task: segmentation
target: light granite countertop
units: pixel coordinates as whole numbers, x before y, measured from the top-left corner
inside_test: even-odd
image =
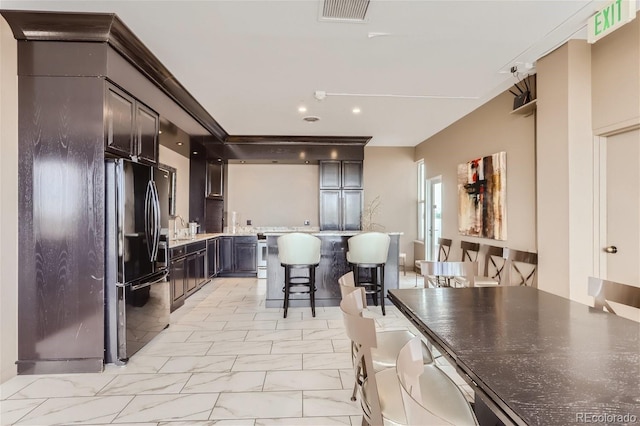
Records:
[[[363,233],[368,231],[314,231],[308,232],[312,235],[320,237],[325,236],[352,236]],[[264,235],[269,236],[279,236],[289,232],[301,232],[299,231],[281,231],[277,232],[264,232]],[[396,235],[403,235],[403,232],[387,232],[385,233],[391,236]]]
[[[306,232],[319,237],[326,236],[351,236],[366,232],[364,231],[317,231],[319,230],[302,231],[302,228],[290,228],[288,229],[278,228],[278,230],[270,231],[259,231],[257,230],[233,233],[229,232],[217,233],[205,233],[197,234],[193,237],[185,237],[177,239],[169,238],[169,248],[172,248],[200,241],[205,241],[212,238],[227,236],[257,236],[258,233],[268,236],[278,236],[293,232]],[[403,235],[403,232],[386,232],[389,236],[398,235]]]
[[[185,237],[177,239],[173,239],[171,238],[168,240],[169,244],[169,248],[172,248],[196,242],[201,241],[205,241],[213,238],[225,236],[257,236],[257,233],[253,232],[233,233],[205,233],[197,234],[193,237]]]

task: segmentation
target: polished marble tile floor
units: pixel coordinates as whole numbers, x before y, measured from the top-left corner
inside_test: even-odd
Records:
[[[361,419],[359,403],[349,401],[353,383],[348,339],[344,333],[339,307],[317,308],[314,319],[309,308],[291,308],[287,319],[282,318],[282,309],[265,308],[265,281],[247,278],[220,278],[211,282],[189,298],[183,306],[172,314],[171,325],[122,366],[107,365],[104,372],[95,374],[39,375],[17,376],[0,385],[0,424],[5,425],[64,425],[73,424],[96,425],[113,424],[134,426],[229,425],[360,425]],[[376,307],[371,307],[371,316],[375,318],[379,330],[407,328],[417,332],[393,306],[388,306],[385,318]],[[468,398],[472,400],[472,390],[441,357],[437,359],[441,366],[459,385]],[[414,287],[415,274],[401,275],[401,287]]]

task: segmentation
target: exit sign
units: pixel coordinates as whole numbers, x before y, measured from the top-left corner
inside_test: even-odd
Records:
[[[636,0],[614,0],[591,17],[588,22],[588,43],[594,43],[601,38],[611,33],[623,25],[634,19],[636,15]]]

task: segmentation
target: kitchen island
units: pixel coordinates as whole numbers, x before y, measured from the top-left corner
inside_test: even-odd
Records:
[[[359,231],[319,231],[321,232],[310,232],[321,239],[321,258],[320,263],[316,270],[316,306],[338,306],[341,299],[338,278],[351,270],[346,259],[349,238],[360,233]],[[277,238],[284,232],[265,232],[268,253],[267,262],[267,282],[266,307],[282,307],[284,298],[283,288],[284,278],[284,270],[278,259]],[[399,256],[399,241],[401,232],[389,232],[390,243],[387,261],[385,267],[385,290],[398,288],[399,278],[398,260]],[[309,295],[290,295],[290,307],[309,307]]]

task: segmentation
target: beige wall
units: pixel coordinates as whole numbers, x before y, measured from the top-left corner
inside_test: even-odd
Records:
[[[0,383],[16,375],[17,345],[17,312],[18,218],[18,127],[17,44],[6,22],[0,16],[0,149],[2,153],[0,157],[0,233],[1,237],[0,256],[0,324]]]
[[[541,289],[562,295],[583,303],[592,304],[592,298],[587,295],[587,276],[601,276],[602,248],[606,243],[599,241],[600,229],[599,214],[601,207],[597,196],[598,166],[600,161],[599,142],[593,137],[617,132],[640,125],[640,23],[637,19],[592,45],[580,40],[572,41],[538,61],[538,139],[537,143],[538,181],[538,241],[540,253],[539,284]]]
[[[414,148],[369,147],[365,147],[364,166],[364,202],[365,208],[379,195],[380,205],[372,221],[384,227],[382,230],[386,232],[404,232],[400,239],[400,252],[407,253],[407,265],[412,265],[414,257],[413,241],[417,236],[417,214],[416,210],[417,196],[417,170],[414,158]]]
[[[513,97],[509,92],[505,92],[437,134],[416,146],[415,160],[425,159],[426,179],[442,175],[443,194],[442,219],[442,237],[454,239],[451,255],[454,260],[460,258],[459,241],[462,239],[530,251],[536,251],[536,212],[535,153],[535,120],[533,115],[527,117],[510,113],[513,106]],[[462,236],[458,234],[457,205],[457,166],[472,159],[490,155],[502,151],[506,151],[507,173],[507,241],[500,241]]]
[[[593,98],[592,104],[593,110],[593,128],[596,134],[603,134],[640,124],[640,99],[637,95],[640,91],[640,19],[637,15],[636,19],[595,43],[592,48]]]
[[[176,169],[176,214],[182,216],[187,222],[189,217],[189,191],[190,169],[190,159],[164,146],[160,145],[159,148],[159,159],[160,163],[170,166]]]
[[[228,188],[226,197],[227,207],[227,216],[230,221],[232,211],[237,213],[238,221],[243,227],[248,219],[252,220],[252,226],[256,227],[273,226],[285,226],[289,227],[304,226],[304,220],[310,220],[312,226],[319,226],[318,206],[319,190],[318,165],[262,164],[228,164]]]
[[[584,40],[573,40],[538,61],[538,127],[537,155],[538,171],[538,207],[539,289],[585,302],[587,276],[593,275],[592,232],[594,226],[593,207],[593,140],[591,130],[591,48]]]

